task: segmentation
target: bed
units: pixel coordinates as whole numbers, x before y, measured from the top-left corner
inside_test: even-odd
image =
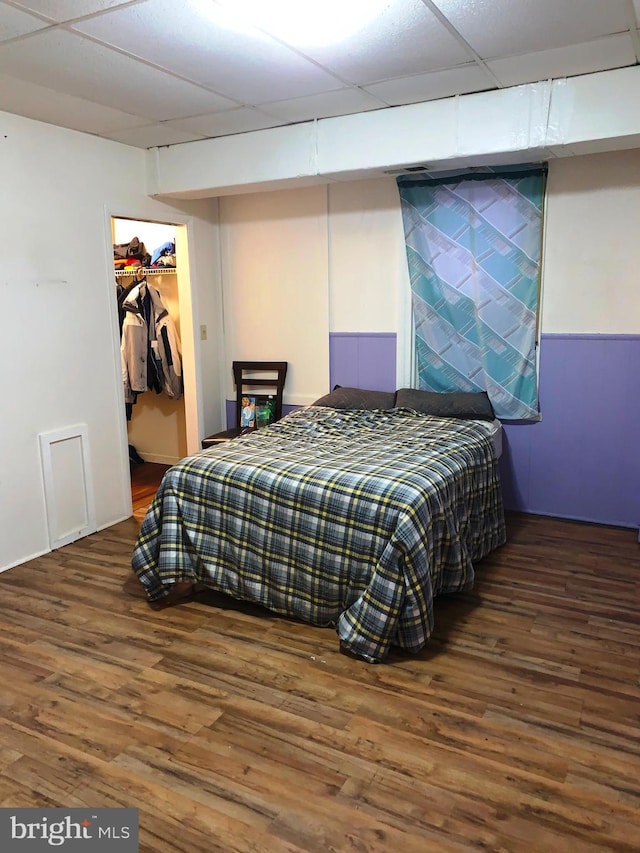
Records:
[[[426,645],[434,625],[433,603],[435,596],[469,589],[474,584],[474,564],[505,542],[504,515],[497,467],[496,424],[490,404],[478,407],[476,395],[456,395],[473,399],[472,405],[445,406],[443,394],[435,408],[427,393],[404,388],[394,393],[336,389],[331,394],[267,427],[185,458],[167,471],[144,519],[132,557],[132,566],[151,603],[163,603],[177,589],[202,586],[312,624],[336,628],[341,651],[369,662],[382,662],[393,645],[416,653]]]

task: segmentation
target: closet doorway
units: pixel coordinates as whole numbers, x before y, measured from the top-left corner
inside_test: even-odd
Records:
[[[192,316],[186,231],[186,225],[177,225],[113,216],[111,220],[112,241],[114,248],[114,275],[119,308],[123,301],[150,287],[157,292],[172,321],[180,343],[182,376],[193,376]],[[173,398],[165,392],[148,388],[134,397],[134,402],[125,406],[126,424],[133,511],[136,518],[144,514],[141,502],[150,503],[160,478],[165,469],[188,454],[187,427],[189,418],[197,417],[193,382],[186,380],[181,396]],[[141,255],[142,262],[137,266],[133,257]],[[119,310],[120,335],[123,312]],[[120,254],[125,254],[124,262],[117,259]]]

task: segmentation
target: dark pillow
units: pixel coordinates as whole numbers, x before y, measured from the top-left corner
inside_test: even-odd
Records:
[[[333,391],[315,401],[313,405],[329,407],[339,409],[362,409],[367,410],[380,409],[384,410],[393,408],[395,403],[395,392],[376,391],[336,386]]]
[[[495,415],[492,405],[486,392],[435,392],[407,388],[396,391],[396,408],[409,408],[425,414],[441,417],[453,417],[457,418],[495,420]]]

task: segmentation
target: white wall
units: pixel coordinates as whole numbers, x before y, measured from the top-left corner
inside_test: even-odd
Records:
[[[234,357],[290,358],[297,379],[287,402],[303,402],[326,391],[326,341],[329,332],[398,332],[400,363],[409,359],[403,348],[411,346],[405,309],[409,286],[399,197],[394,177],[387,177],[328,185],[326,208],[322,202],[324,188],[315,187],[221,198],[227,363]],[[640,291],[635,247],[640,229],[640,149],[621,152],[579,156],[550,161],[547,196],[542,333],[640,333]],[[233,388],[229,372],[226,389],[227,398],[233,398]],[[329,322],[324,314],[324,299],[329,303]],[[296,335],[299,329],[305,329],[303,340]]]
[[[220,201],[221,244],[226,354],[226,393],[228,399],[235,399],[231,369],[232,360],[285,360],[289,362],[284,399],[286,404],[305,405],[327,392],[329,377],[328,338],[328,273],[326,186],[223,198]]]
[[[285,404],[306,405],[329,390],[329,332],[395,332],[406,318],[399,295],[408,291],[408,276],[398,195],[394,178],[381,178],[334,185],[247,194],[220,199],[222,278],[224,291],[226,395],[229,400],[235,397],[230,367],[232,359],[288,360],[290,364],[285,391]]]
[[[143,151],[7,114],[0,114],[2,205],[0,209],[0,227],[5,247],[0,284],[4,326],[2,331],[3,399],[0,422],[0,569],[49,550],[38,434],[85,422],[88,427],[97,527],[107,526],[128,515],[131,507],[124,407],[118,362],[118,335],[109,214],[187,223],[195,247],[192,274],[195,303],[206,284],[200,317],[214,329],[219,320],[209,294],[216,291],[215,264],[216,258],[215,207],[210,201],[170,206],[146,196]],[[218,401],[217,359],[204,350],[197,371],[202,382],[206,375],[213,397]],[[208,412],[209,426],[217,427],[221,420],[218,412]]]
[[[331,332],[387,332],[399,328],[398,293],[402,287],[408,286],[408,274],[402,220],[396,183],[393,178],[379,179],[329,185],[329,214],[328,218],[329,252],[330,326]]]
[[[549,162],[548,196],[545,232],[543,313],[542,331],[550,333],[640,334],[640,268],[636,249],[640,233],[640,149],[582,156]]]

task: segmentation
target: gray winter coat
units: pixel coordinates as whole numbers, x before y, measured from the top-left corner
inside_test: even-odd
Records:
[[[132,289],[123,303],[124,315],[121,343],[121,361],[124,390],[126,402],[133,402],[135,398],[134,392],[145,392],[148,387],[148,343],[150,339],[151,349],[162,368],[162,389],[170,398],[177,399],[182,395],[183,387],[180,342],[175,325],[161,299],[159,291],[144,281]],[[142,309],[142,301],[145,295],[145,288],[150,292],[153,321],[153,328],[149,330]]]

